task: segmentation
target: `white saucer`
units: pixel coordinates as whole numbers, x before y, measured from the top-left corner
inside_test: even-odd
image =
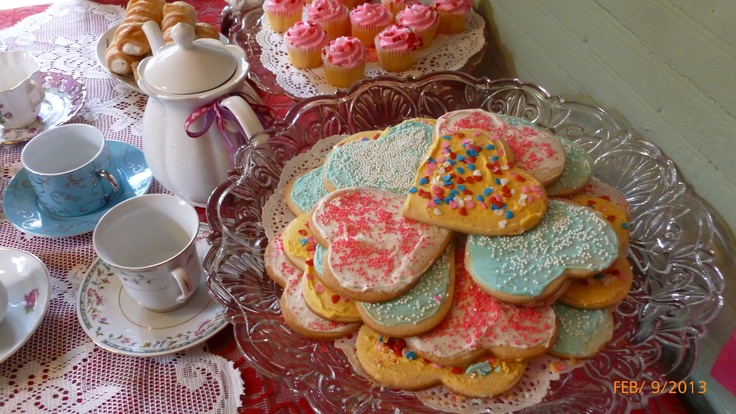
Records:
[[[92,231],[102,215],[115,205],[127,199],[146,193],[152,181],[152,174],[146,163],[142,151],[132,145],[119,141],[107,140],[115,163],[122,176],[122,188],[105,207],[93,213],[76,217],[61,217],[48,214],[40,208],[37,202],[37,197],[28,180],[25,169],[21,169],[11,180],[6,189],[2,202],[2,206],[7,218],[15,227],[24,232],[45,237],[64,237],[82,234]]]
[[[11,356],[28,340],[38,327],[48,308],[50,300],[50,287],[49,274],[45,265],[35,256],[22,250],[0,247],[0,283],[4,284],[8,294],[8,304],[5,316],[0,325],[0,362],[4,361]]]
[[[78,293],[77,304],[77,315],[83,329],[96,344],[109,351],[130,356],[149,357],[171,354],[202,343],[223,329],[227,324],[223,307],[219,306],[209,295],[204,272],[200,285],[191,300],[183,307],[170,312],[162,313],[149,311],[133,301],[123,288],[117,276],[109,266],[98,258],[89,269],[83,280]],[[202,258],[208,249],[206,240],[207,226],[202,224],[197,241],[197,250]]]
[[[76,115],[85,102],[87,92],[85,86],[70,75],[54,72],[40,72],[33,78],[43,85],[46,96],[41,105],[40,111],[36,121],[25,127],[16,129],[6,129],[0,126],[0,144],[9,145],[27,141],[44,131],[67,122]]]

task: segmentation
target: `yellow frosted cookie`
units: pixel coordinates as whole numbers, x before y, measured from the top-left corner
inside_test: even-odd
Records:
[[[316,245],[317,244],[309,227],[310,213],[306,213],[298,216],[287,225],[283,232],[283,239],[284,251],[287,257],[295,267],[303,271],[310,265]]]
[[[535,226],[544,216],[547,206],[547,195],[542,185],[528,173],[515,167],[509,158],[512,154],[502,140],[493,140],[489,132],[478,130],[462,130],[450,135],[442,135],[433,143],[419,168],[401,213],[405,218],[460,232],[488,236],[519,234]]]
[[[474,398],[486,398],[505,393],[514,387],[521,379],[528,363],[505,361],[493,358],[483,359],[465,367],[444,367],[426,361],[407,348],[403,340],[383,336],[364,325],[359,331],[356,344],[358,359],[362,367],[369,376],[383,386],[405,390],[419,390],[441,384],[455,393]]]
[[[613,267],[590,278],[579,280],[574,280],[559,301],[572,307],[583,309],[599,309],[613,307],[626,298],[631,287],[633,279],[632,267],[626,257],[620,256]]]
[[[361,319],[356,308],[356,302],[349,299],[336,293],[324,284],[315,268],[312,268],[316,271],[307,271],[302,281],[302,292],[306,305],[316,314],[326,319],[339,322],[359,322]]]

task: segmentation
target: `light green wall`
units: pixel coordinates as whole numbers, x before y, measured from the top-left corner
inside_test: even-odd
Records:
[[[598,106],[628,122],[634,131],[656,144],[675,162],[684,180],[723,217],[731,229],[736,229],[736,23],[736,0],[475,0],[476,8],[490,24],[490,43],[487,55],[475,74],[493,78],[512,77],[539,84],[553,95]],[[703,350],[695,375],[708,380],[709,394],[705,396],[718,411],[726,412],[736,406],[736,398],[707,376],[715,357],[734,329],[736,275],[734,269],[725,269],[732,278],[727,278],[726,305],[720,317],[709,326],[711,333],[703,342]],[[734,256],[736,246],[724,254]]]

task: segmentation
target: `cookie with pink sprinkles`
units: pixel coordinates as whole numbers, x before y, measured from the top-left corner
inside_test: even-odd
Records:
[[[335,292],[350,299],[365,302],[381,302],[398,297],[413,287],[442,253],[452,237],[451,231],[406,219],[400,215],[405,196],[378,189],[350,187],[333,191],[321,199],[314,208],[310,227],[318,243],[328,248],[323,269],[323,281]]]

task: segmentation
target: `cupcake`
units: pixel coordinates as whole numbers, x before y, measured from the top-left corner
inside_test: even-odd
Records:
[[[415,4],[407,7],[396,15],[396,23],[411,28],[422,40],[422,48],[429,47],[434,39],[439,25],[439,14],[433,7],[423,4]]]
[[[289,60],[294,67],[301,69],[313,68],[320,66],[322,62],[321,57],[322,48],[328,44],[330,40],[324,29],[320,24],[312,22],[299,21],[286,31],[284,38],[284,42]]]
[[[365,47],[357,38],[350,36],[343,36],[332,41],[322,49],[322,60],[325,72],[325,76],[328,82],[333,85],[340,88],[347,88],[365,76],[366,54]]]
[[[352,10],[358,6],[363,4],[370,3],[370,0],[341,0],[341,1],[344,5],[348,7],[349,10]]]
[[[384,70],[392,72],[398,72],[408,70],[414,63],[417,48],[421,47],[421,40],[411,28],[400,25],[392,25],[380,32],[375,38],[376,51],[379,64]]]
[[[338,0],[314,0],[307,7],[307,21],[318,23],[322,25],[330,38],[332,40],[342,36],[346,36],[350,34],[350,24],[348,8]]]
[[[356,37],[367,47],[373,46],[375,37],[380,31],[392,24],[393,17],[386,7],[380,4],[367,3],[358,6],[350,12],[350,16],[352,36]]]
[[[394,17],[395,15],[409,5],[418,4],[420,0],[381,0],[381,4],[385,6]]]
[[[439,15],[440,24],[438,29],[438,33],[451,34],[456,34],[460,33],[464,30],[466,18],[472,6],[472,0],[434,0],[434,6]]]
[[[289,29],[294,24],[302,19],[303,7],[303,0],[265,0],[263,4],[263,9],[272,30],[278,33],[282,33]]]

